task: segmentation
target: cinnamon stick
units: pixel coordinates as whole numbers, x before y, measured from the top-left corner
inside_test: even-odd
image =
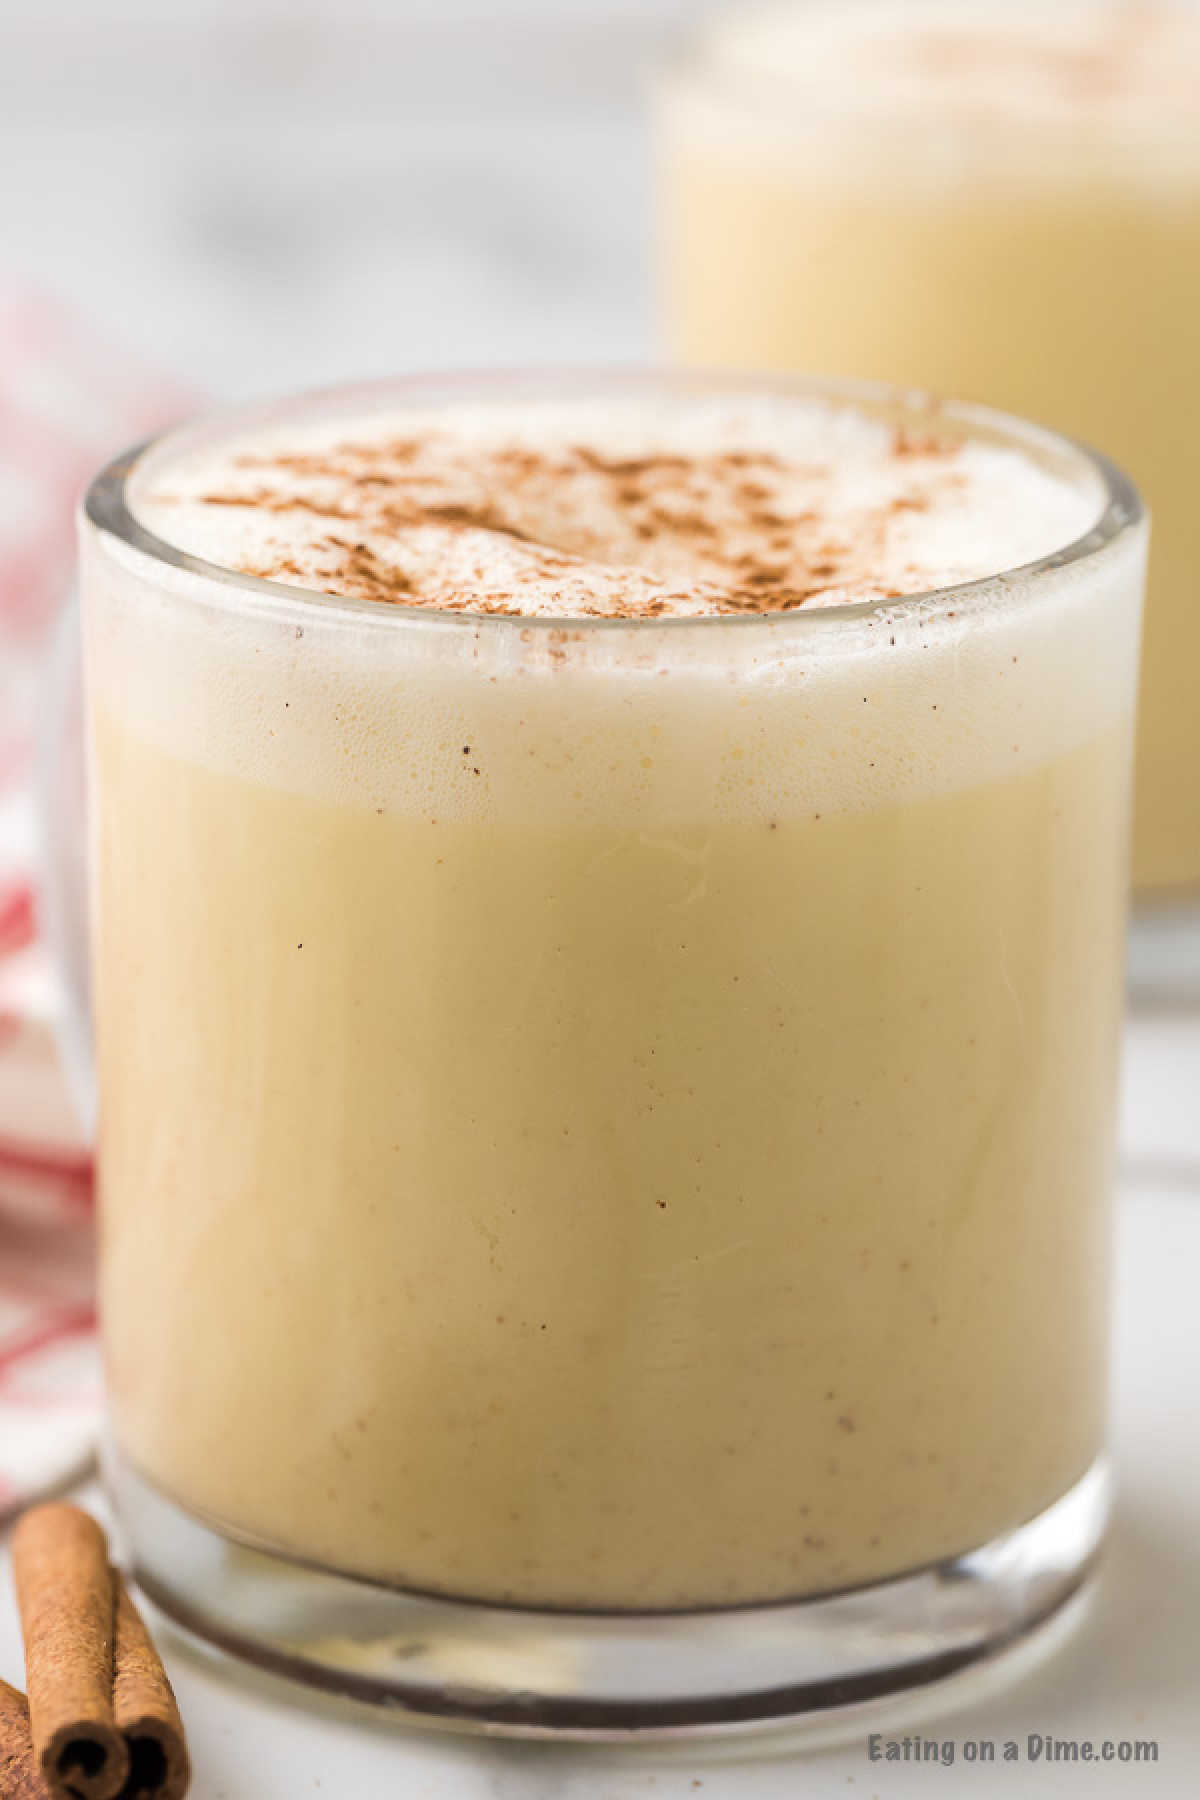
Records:
[[[0,1800],[51,1800],[50,1793],[37,1767],[32,1744],[28,1705],[24,1695],[0,1680]]]
[[[182,1724],[172,1687],[145,1625],[133,1603],[122,1579],[116,1576],[116,1604],[114,1707],[115,1720],[129,1750],[130,1772],[120,1800],[182,1800],[190,1782],[190,1770]]]
[[[52,1794],[60,1800],[116,1800],[130,1774],[130,1753],[116,1725],[113,1706],[114,1587],[104,1534],[90,1515],[67,1503],[53,1503],[25,1512],[15,1530],[12,1550],[18,1602],[25,1642],[29,1707],[36,1764]]]

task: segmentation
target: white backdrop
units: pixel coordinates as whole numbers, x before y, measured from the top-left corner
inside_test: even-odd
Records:
[[[226,397],[389,370],[498,361],[634,358],[653,348],[644,98],[650,71],[675,48],[702,7],[693,0],[266,0],[0,0],[0,274],[42,286],[86,309],[103,328],[204,391]]]

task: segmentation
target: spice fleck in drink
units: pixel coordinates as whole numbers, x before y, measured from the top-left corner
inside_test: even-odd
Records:
[[[1200,886],[1200,718],[1192,688],[1200,653],[1196,419],[1200,411],[1200,148],[1193,120],[1200,83],[1200,12],[1162,0],[1063,0],[962,6],[958,0],[818,0],[818,4],[746,8],[713,27],[693,64],[665,85],[658,116],[668,343],[687,361],[884,376],[1013,408],[1104,447],[1128,465],[1147,496],[1156,523],[1139,729],[1134,871],[1138,890],[1166,894]]]
[[[127,480],[130,529],[87,529],[88,642],[97,794],[96,908],[105,1336],[118,1450],[155,1492],[236,1539],[387,1586],[538,1609],[706,1609],[826,1594],[943,1562],[1023,1526],[1085,1478],[1104,1442],[1109,1171],[1142,538],[1131,513],[1118,532],[1099,465],[1034,430],[876,393],[601,379],[359,394],[163,441]]]

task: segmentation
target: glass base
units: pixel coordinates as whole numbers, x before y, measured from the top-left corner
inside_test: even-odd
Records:
[[[710,1611],[616,1614],[539,1611],[413,1594],[309,1567],[230,1539],[170,1501],[110,1449],[105,1471],[135,1577],[151,1601],[185,1630],[255,1664],[313,1685],[423,1719],[513,1736],[604,1740],[726,1732],[787,1720],[827,1726],[899,1694],[937,1682],[1013,1646],[1050,1618],[1080,1587],[1096,1560],[1108,1514],[1108,1478],[1102,1461],[1042,1515],[976,1551],[905,1577],[807,1600]]]

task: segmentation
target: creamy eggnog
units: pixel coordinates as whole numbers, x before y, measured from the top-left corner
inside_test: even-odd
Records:
[[[1039,433],[887,397],[600,378],[379,393],[166,439],[132,468],[124,531],[101,518],[84,532],[96,799],[95,913],[105,1334],[115,1432],[124,1455],[164,1495],[236,1538],[402,1588],[545,1607],[680,1608],[813,1595],[936,1563],[1025,1523],[1081,1480],[1104,1434],[1108,1187],[1142,538],[1092,462]]]
[[[666,85],[659,113],[667,323],[670,346],[687,360],[886,376],[1015,408],[1104,447],[1132,469],[1156,519],[1140,715],[1134,870],[1138,889],[1166,892],[1200,884],[1200,714],[1193,701],[1193,671],[1200,658],[1200,511],[1194,503],[1200,399],[1200,142],[1194,124],[1200,81],[1200,8],[1159,0],[1063,0],[966,6],[959,0],[829,0],[824,4],[745,8],[712,27],[695,64]]]

